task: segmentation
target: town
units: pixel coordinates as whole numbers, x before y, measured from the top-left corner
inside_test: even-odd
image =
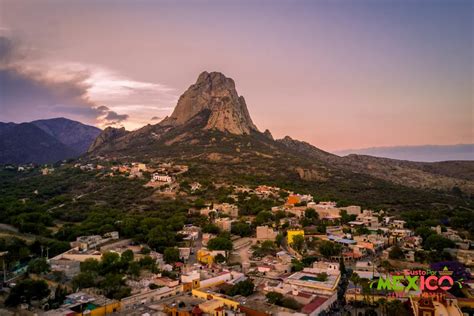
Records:
[[[3,260],[2,301],[9,307],[0,309],[0,315],[123,315],[256,315],[462,315],[474,310],[474,282],[471,278],[471,270],[474,266],[473,242],[465,231],[441,224],[417,227],[395,212],[366,209],[358,205],[343,205],[306,193],[296,192],[263,183],[255,186],[220,183],[211,183],[222,195],[220,201],[201,194],[209,185],[189,176],[190,169],[187,165],[170,162],[144,163],[140,162],[118,163],[104,162],[61,164],[57,166],[9,165],[3,168],[18,173],[37,172],[40,177],[50,177],[60,170],[68,168],[84,173],[93,172],[96,177],[121,178],[140,181],[142,187],[153,191],[154,199],[172,199],[185,195],[195,203],[187,209],[187,217],[200,219],[192,223],[186,223],[177,228],[178,244],[171,246],[122,236],[122,231],[112,226],[94,234],[77,236],[66,251],[51,256],[49,247],[41,248],[40,256],[31,256],[20,268],[12,262],[5,266],[6,257],[13,261],[5,248],[0,254]],[[378,282],[394,275],[412,273],[409,271],[429,271],[454,278],[456,282],[430,290],[412,286],[409,291],[390,291],[391,287],[377,288]],[[157,239],[166,238],[166,232],[157,232]]]

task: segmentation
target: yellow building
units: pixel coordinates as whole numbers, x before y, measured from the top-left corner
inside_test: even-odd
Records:
[[[238,302],[232,300],[217,293],[203,291],[198,289],[194,289],[193,291],[192,289],[192,295],[197,298],[200,298],[206,300],[216,300],[222,302],[224,306],[233,310],[235,310],[238,308],[239,304]]]
[[[214,258],[211,252],[205,249],[199,249],[197,253],[197,260],[202,263],[205,264],[212,265],[214,261]]]
[[[120,301],[115,300],[106,298],[102,296],[90,295],[82,292],[78,292],[66,296],[65,304],[61,307],[67,309],[70,311],[67,315],[76,315],[103,316],[118,312],[122,309],[122,305]]]
[[[212,299],[199,304],[199,307],[203,312],[212,316],[217,316],[222,315],[223,312],[224,302],[220,300],[214,299]]]
[[[304,238],[304,230],[288,230],[287,233],[287,240],[289,245],[291,245],[293,242],[293,238],[298,235],[302,235]]]
[[[103,306],[98,306],[92,309],[87,315],[94,316],[102,316],[109,315],[116,312],[120,310],[121,305],[120,302],[116,301],[112,301]],[[83,315],[83,313],[78,313],[75,315]]]

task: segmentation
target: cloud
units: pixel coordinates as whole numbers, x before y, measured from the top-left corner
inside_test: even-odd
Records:
[[[154,116],[150,119],[153,121],[161,120],[162,118],[163,117]]]
[[[24,121],[42,118],[64,116],[101,127],[112,126],[123,126],[130,123],[135,127],[141,126],[144,119],[140,117],[143,111],[152,113],[160,110],[160,103],[164,109],[172,102],[176,102],[177,97],[173,94],[174,90],[164,85],[146,82],[134,81],[106,68],[100,66],[61,61],[49,62],[27,59],[24,54],[20,53],[19,46],[7,37],[0,36],[0,111],[0,121]]]

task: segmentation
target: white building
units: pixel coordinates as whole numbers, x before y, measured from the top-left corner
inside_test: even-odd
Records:
[[[154,173],[153,173],[152,177],[152,181],[159,182],[171,183],[173,179],[169,176],[164,174]]]

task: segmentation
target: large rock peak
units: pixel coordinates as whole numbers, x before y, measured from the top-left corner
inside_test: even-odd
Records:
[[[244,98],[237,93],[234,81],[219,72],[205,72],[200,74],[195,84],[191,85],[185,93],[179,98],[178,103],[171,116],[165,119],[161,124],[181,125],[187,122],[196,115],[204,110],[210,110],[210,114],[205,129],[213,129],[240,135],[245,134],[249,134],[253,130],[258,130],[251,120]]]

